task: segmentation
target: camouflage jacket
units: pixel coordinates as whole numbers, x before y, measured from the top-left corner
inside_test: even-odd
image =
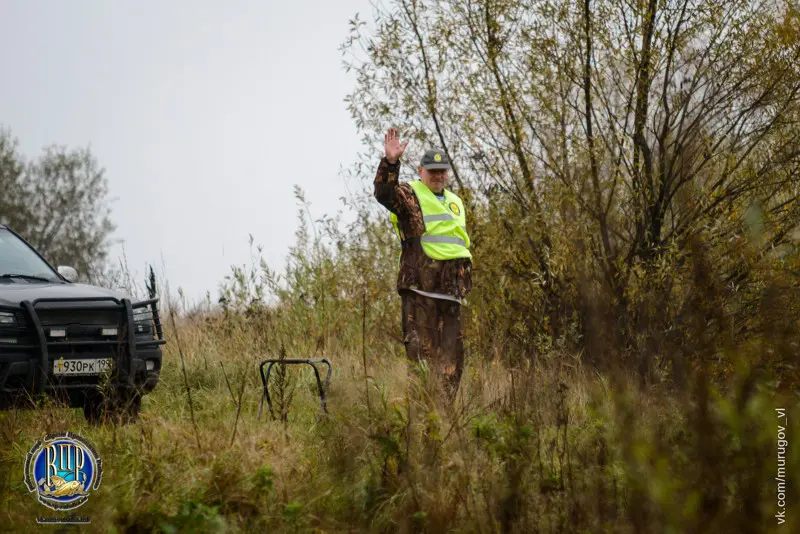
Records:
[[[432,293],[441,293],[461,299],[466,298],[471,290],[472,280],[472,264],[469,258],[442,261],[429,258],[423,251],[419,238],[425,231],[422,212],[414,191],[408,183],[399,182],[400,161],[391,165],[384,156],[380,161],[374,182],[374,195],[378,202],[397,216],[399,227],[406,239],[402,245],[402,249],[397,284],[398,293],[407,290],[420,290]]]

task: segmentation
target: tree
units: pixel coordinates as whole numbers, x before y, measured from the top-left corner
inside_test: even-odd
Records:
[[[104,271],[108,250],[108,240],[115,227],[110,218],[107,181],[104,170],[88,148],[71,149],[55,145],[46,147],[37,159],[27,162],[18,151],[18,141],[6,128],[0,131],[0,188],[3,192],[0,198],[0,221],[8,225],[23,236],[51,263],[74,266],[84,279],[90,280]]]
[[[635,353],[654,346],[652,332],[672,331],[694,299],[677,289],[683,276],[691,276],[688,259],[699,239],[714,256],[714,280],[731,289],[729,307],[743,285],[757,288],[765,271],[752,264],[773,248],[791,244],[790,236],[800,222],[797,180],[800,163],[797,123],[800,112],[800,18],[791,3],[778,0],[641,0],[582,0],[395,0],[375,10],[375,32],[364,33],[364,24],[356,19],[342,51],[351,55],[347,67],[357,73],[357,86],[348,99],[349,109],[364,137],[378,141],[388,122],[405,130],[404,137],[442,146],[455,164],[456,184],[473,202],[477,231],[488,239],[476,240],[476,254],[487,286],[486,305],[508,337],[519,331],[563,337],[577,318],[583,339],[604,331]],[[741,250],[748,206],[762,205],[763,235],[759,253],[746,259]],[[615,306],[607,314],[615,319],[603,328],[588,326],[587,309],[600,293]],[[490,304],[501,295],[502,305]]]

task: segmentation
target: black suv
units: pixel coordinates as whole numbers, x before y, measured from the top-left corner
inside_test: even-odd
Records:
[[[53,268],[29,243],[6,226],[0,225],[0,409],[18,405],[48,395],[63,400],[71,407],[83,407],[86,419],[93,422],[105,420],[107,416],[134,418],[138,415],[142,396],[156,388],[161,370],[163,335],[157,307],[158,298],[135,302],[125,294],[90,285],[75,283],[78,274],[70,267]]]

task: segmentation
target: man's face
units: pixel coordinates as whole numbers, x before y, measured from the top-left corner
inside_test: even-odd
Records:
[[[447,185],[448,175],[448,169],[440,169],[432,170],[426,169],[420,166],[418,170],[419,175],[423,183],[432,191],[440,194]]]

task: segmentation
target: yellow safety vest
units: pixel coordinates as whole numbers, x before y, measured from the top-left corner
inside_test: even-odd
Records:
[[[466,229],[466,222],[464,206],[459,196],[444,188],[444,201],[440,201],[428,187],[419,179],[409,182],[419,202],[421,209],[425,226],[425,231],[420,239],[423,250],[428,257],[437,260],[448,260],[472,257],[469,250],[470,239]],[[395,214],[391,212],[391,219],[395,232],[402,242],[404,238],[398,226],[398,220]]]

